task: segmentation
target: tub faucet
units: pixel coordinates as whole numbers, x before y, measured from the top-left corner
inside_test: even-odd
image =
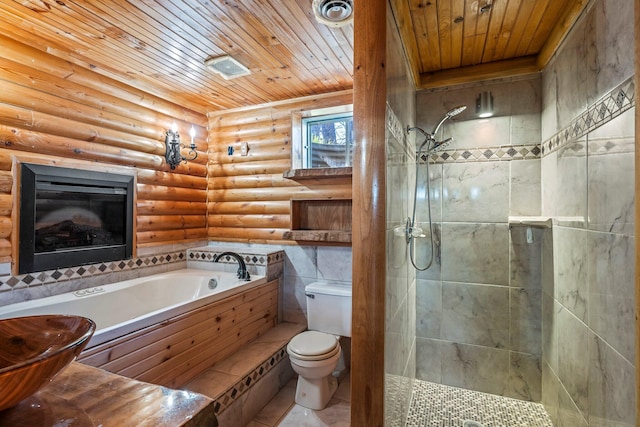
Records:
[[[239,265],[237,272],[237,277],[242,280],[249,281],[251,276],[247,270],[246,265],[243,259],[239,254],[232,252],[224,252],[215,256],[213,259],[214,262],[218,262],[224,256],[229,256],[235,258]]]

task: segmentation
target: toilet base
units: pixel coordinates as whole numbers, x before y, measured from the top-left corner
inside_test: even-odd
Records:
[[[298,375],[298,380],[296,389],[295,402],[299,405],[309,409],[318,410],[324,409],[338,387],[337,379],[332,375],[330,375],[325,377],[316,379],[308,379]]]

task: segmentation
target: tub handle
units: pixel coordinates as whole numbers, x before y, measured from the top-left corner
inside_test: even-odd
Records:
[[[213,289],[217,288],[218,284],[218,281],[216,277],[209,279],[208,285],[209,289]]]
[[[93,287],[95,288],[90,288],[78,290],[73,292],[73,295],[77,297],[82,297],[98,293],[102,293],[106,291],[101,287]]]

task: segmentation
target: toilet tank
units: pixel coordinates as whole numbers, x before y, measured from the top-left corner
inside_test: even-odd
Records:
[[[352,290],[351,286],[342,284],[323,282],[314,282],[305,287],[307,305],[308,329],[342,336],[351,337],[352,296]]]

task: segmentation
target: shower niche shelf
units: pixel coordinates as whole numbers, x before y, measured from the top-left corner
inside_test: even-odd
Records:
[[[291,229],[283,234],[283,238],[290,240],[347,245],[351,243],[352,237],[351,215],[352,211],[352,199],[291,199]]]
[[[552,218],[548,217],[538,216],[509,216],[508,219],[509,227],[520,226],[532,227],[541,228],[552,228]]]

